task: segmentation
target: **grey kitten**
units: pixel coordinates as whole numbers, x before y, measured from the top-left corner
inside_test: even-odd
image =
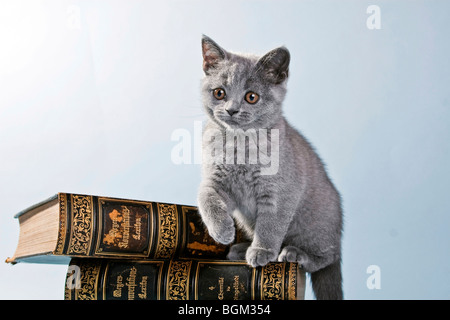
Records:
[[[203,36],[202,45],[204,78],[202,84],[203,106],[209,117],[204,130],[203,148],[202,179],[198,195],[198,205],[201,216],[211,236],[220,243],[231,244],[235,236],[235,222],[245,233],[250,241],[236,244],[230,248],[228,259],[235,260],[246,259],[251,266],[263,266],[272,261],[298,262],[306,271],[311,273],[312,286],[317,299],[342,299],[341,252],[342,214],[340,195],[328,177],[322,162],[308,141],[286,121],[282,114],[282,104],[285,97],[290,57],[289,51],[284,47],[276,48],[260,58],[252,55],[231,53],[223,49],[210,38]],[[273,174],[261,174],[268,164],[247,159],[251,154],[250,146],[255,144],[260,160],[271,152],[277,156],[278,166]],[[237,142],[243,140],[245,161],[236,162],[239,155],[229,153],[239,152]],[[265,139],[263,148],[257,143]]]

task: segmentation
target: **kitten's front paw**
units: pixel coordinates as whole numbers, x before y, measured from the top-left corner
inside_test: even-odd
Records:
[[[254,267],[263,266],[272,261],[275,261],[277,257],[277,253],[270,249],[258,248],[250,246],[247,250],[246,255],[246,257],[247,263]]]
[[[223,244],[227,245],[233,242],[233,241],[235,237],[235,228],[233,219],[228,216],[220,222],[216,222],[212,224],[208,225],[208,231],[210,236],[216,241]]]
[[[296,247],[292,246],[287,246],[282,249],[282,250],[278,257],[278,261],[283,262],[283,261],[290,262],[298,262],[301,268],[306,269],[309,267],[309,263],[308,265],[309,260],[306,254],[300,249]]]
[[[301,258],[301,250],[296,247],[292,246],[287,246],[283,248],[278,257],[278,261],[283,262],[283,261],[290,262],[298,262]]]

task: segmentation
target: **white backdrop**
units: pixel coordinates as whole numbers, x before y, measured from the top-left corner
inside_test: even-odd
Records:
[[[201,59],[200,37],[204,32],[227,50],[262,54],[280,45],[286,45],[293,56],[284,115],[316,146],[343,198],[345,215],[343,247],[344,296],[354,299],[409,299],[450,298],[449,268],[450,152],[450,81],[449,1],[196,1],[0,1],[0,259],[14,254],[18,236],[18,222],[11,217],[17,212],[60,191],[147,200],[195,204],[201,166],[197,164],[174,164],[170,153],[176,143],[170,139],[174,130],[182,128],[194,134],[195,122],[204,120],[200,99]],[[63,299],[66,266],[20,264],[13,266],[0,263],[0,298]],[[376,5],[379,11],[366,11],[370,5]],[[381,286],[373,288],[374,275]],[[308,287],[307,298],[313,298]]]

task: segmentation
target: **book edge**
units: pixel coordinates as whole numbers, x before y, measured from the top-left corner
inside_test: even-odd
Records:
[[[55,200],[58,198],[58,194],[56,194],[52,196],[31,206],[21,211],[14,215],[14,218],[17,219],[21,216],[28,212],[32,211],[34,209],[47,203]]]

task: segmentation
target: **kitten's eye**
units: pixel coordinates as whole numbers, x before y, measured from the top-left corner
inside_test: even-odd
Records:
[[[214,97],[218,100],[220,100],[224,99],[226,94],[224,89],[220,88],[216,88],[218,89],[214,89],[213,93]]]
[[[245,99],[248,103],[252,104],[255,104],[259,99],[259,95],[253,92],[249,92],[245,95]]]

